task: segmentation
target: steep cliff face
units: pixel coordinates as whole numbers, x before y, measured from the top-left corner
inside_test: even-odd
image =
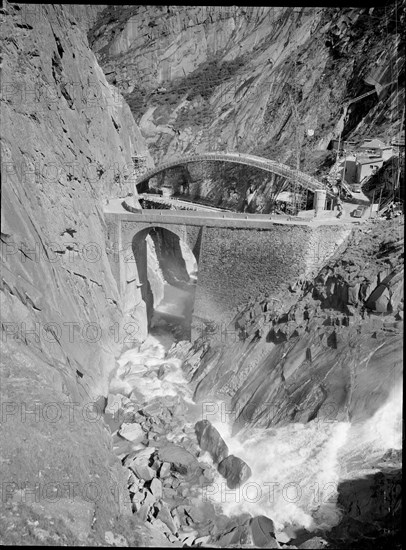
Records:
[[[399,381],[401,374],[401,334],[403,323],[403,220],[399,221],[383,221],[355,230],[346,244],[327,264],[313,280],[304,278],[276,297],[259,295],[238,313],[230,326],[218,327],[211,335],[208,331],[196,342],[197,354],[201,361],[197,363],[192,349],[186,368],[190,379],[195,386],[195,397],[202,401],[210,395],[213,399],[230,400],[235,414],[234,430],[238,431],[247,423],[255,426],[268,427],[293,421],[303,422],[332,415],[336,420],[345,419],[364,420],[380,407]],[[380,368],[385,368],[387,376],[381,377]],[[370,392],[374,386],[373,399]]]
[[[400,30],[405,15],[403,2],[380,8],[347,8],[221,7],[137,6],[122,8],[110,7],[101,13],[89,35],[92,46],[110,82],[116,83],[128,101],[156,161],[185,152],[216,150],[234,150],[255,153],[296,165],[299,146],[301,146],[301,167],[314,173],[326,158],[328,143],[342,131],[345,138],[362,138],[367,132],[390,140],[399,130],[404,93],[404,60],[402,56],[404,45]],[[346,108],[345,101],[375,89],[378,91]]]
[[[109,373],[123,344],[123,309],[105,249],[104,198],[124,196],[132,190],[132,157],[143,154],[152,163],[144,141],[123,98],[106,80],[89,46],[84,31],[94,14],[91,9],[80,12],[81,24],[74,18],[72,9],[61,6],[6,4],[2,11],[1,36],[3,48],[1,113],[2,127],[2,277],[1,281],[2,341],[2,402],[9,403],[2,434],[10,439],[4,457],[3,481],[16,483],[10,490],[10,498],[22,482],[45,484],[52,481],[78,482],[82,490],[84,483],[104,480],[105,486],[121,488],[120,469],[111,461],[109,439],[100,427],[100,408],[94,422],[83,416],[83,406],[88,400],[90,409],[97,396],[106,394]],[[104,494],[99,503],[71,500],[70,508],[83,505],[82,516],[86,538],[95,516],[103,523],[114,509],[117,513],[121,504],[112,494]],[[56,416],[45,417],[44,409],[51,401],[56,407]],[[68,403],[77,404],[77,415],[66,417]],[[35,410],[39,413],[21,417],[21,410]],[[68,514],[69,502],[64,500],[61,515]],[[147,322],[133,311],[141,327]]]
[[[121,318],[118,294],[104,250],[104,226],[102,204],[104,198],[124,195],[132,190],[132,156],[147,153],[144,141],[123,99],[107,82],[75,21],[64,8],[38,7],[38,14],[10,7],[2,25],[5,48],[4,74],[2,159],[4,171],[2,233],[5,258],[3,305],[4,318],[14,322],[39,323],[39,340],[31,337],[31,344],[63,362],[67,355],[81,373],[83,386],[96,390],[96,381],[105,380],[109,362],[118,348],[108,327]],[[54,329],[61,344],[49,349],[52,338],[45,339],[47,323],[57,323]],[[68,334],[70,328],[62,325],[65,320],[77,322],[80,326],[72,328],[72,338]],[[86,338],[86,325],[95,323],[93,334]],[[67,24],[70,33],[63,31]],[[98,343],[89,345],[91,339]]]

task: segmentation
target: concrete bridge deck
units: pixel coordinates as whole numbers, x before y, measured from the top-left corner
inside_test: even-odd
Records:
[[[160,195],[156,195],[151,193],[145,193],[137,195],[138,200],[143,199],[150,202],[164,205],[169,206],[173,206],[175,209],[190,210],[214,211],[221,212],[227,212],[227,209],[210,206],[198,203],[194,203],[193,201],[187,201],[177,197],[164,197]]]
[[[227,211],[205,210],[164,210],[144,209],[137,213],[126,210],[122,205],[125,199],[112,199],[104,208],[105,214],[124,221],[154,224],[164,224],[222,227],[235,228],[239,227],[248,229],[269,228],[276,224],[309,226],[358,224],[369,219],[369,210],[366,210],[362,218],[353,218],[350,213],[357,208],[355,204],[343,203],[343,216],[339,219],[335,218],[337,212],[329,211],[324,211],[320,217],[314,217],[314,211],[307,211],[301,216],[292,216],[272,214],[260,214],[240,213]]]

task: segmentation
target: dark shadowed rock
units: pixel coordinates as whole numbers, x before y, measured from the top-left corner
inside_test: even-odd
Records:
[[[223,547],[231,546],[231,545],[239,547],[244,546],[252,546],[252,539],[250,527],[250,522],[251,518],[250,514],[244,513],[239,516],[235,516],[231,518],[225,516],[219,515],[216,518],[215,525],[212,534],[213,540],[218,546]]]
[[[218,469],[219,473],[227,480],[227,485],[231,490],[239,486],[247,480],[248,480],[251,475],[251,470],[247,464],[241,459],[232,455],[230,455],[226,458],[219,464]]]
[[[302,550],[315,550],[322,549],[326,547],[328,543],[322,538],[320,537],[314,537],[310,539],[309,539],[297,547]]]
[[[202,450],[208,451],[215,463],[219,463],[228,456],[228,448],[218,431],[208,420],[203,420],[195,423],[195,431],[198,442]]]
[[[269,518],[265,516],[257,516],[251,520],[250,527],[254,545],[259,547],[276,548],[280,547],[274,536],[274,526],[273,521]]]
[[[362,547],[366,539],[370,545],[371,538],[379,537],[381,546],[368,546],[372,548],[402,548],[395,541],[400,535],[400,529],[402,510],[402,471],[400,465],[395,463],[387,466],[382,465],[382,470],[366,475],[362,470],[353,472],[349,478],[341,482],[338,486],[338,504],[344,513],[340,523],[331,530],[326,537],[330,545],[335,547],[339,541],[345,539],[348,548]]]

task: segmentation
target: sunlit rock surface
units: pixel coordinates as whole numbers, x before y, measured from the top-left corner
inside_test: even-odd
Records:
[[[379,135],[388,140],[399,132],[404,88],[396,84],[404,75],[404,61],[400,53],[400,28],[405,16],[404,3],[384,8],[317,8],[217,6],[156,6],[110,7],[101,13],[89,34],[91,44],[110,82],[115,83],[128,100],[156,161],[186,152],[214,150],[248,151],[296,165],[296,109],[299,117],[299,141],[302,147],[302,163],[310,171],[316,170],[330,141],[343,132],[342,137],[361,139],[366,132]],[[344,102],[373,89],[375,85],[378,92],[346,108]]]
[[[50,508],[50,513],[64,522],[58,538],[51,539],[49,519],[39,526],[46,532],[41,540],[30,534],[25,541],[72,544],[82,541],[104,541],[103,529],[117,514],[129,512],[129,502],[123,490],[125,482],[120,465],[111,453],[111,439],[101,427],[100,408],[90,416],[96,396],[107,394],[108,378],[122,345],[123,308],[106,254],[103,199],[122,196],[132,191],[132,156],[145,154],[151,163],[144,141],[123,98],[107,81],[88,45],[85,31],[95,13],[92,9],[79,11],[80,22],[71,14],[76,10],[62,6],[5,4],[1,15],[2,69],[1,133],[2,179],[2,281],[1,285],[2,339],[2,402],[10,403],[9,414],[2,425],[2,451],[2,483],[15,482],[4,501],[8,506],[13,498],[22,511],[13,518],[32,517],[33,511],[18,491],[22,484],[77,483],[78,499],[69,501],[69,485],[60,496],[68,499]],[[79,532],[68,518],[71,508],[83,505],[83,525]],[[101,491],[98,503],[86,500],[83,488],[90,481]],[[13,543],[14,539],[2,528],[5,542]],[[76,403],[76,416],[67,406]],[[25,418],[21,410],[36,411]],[[55,403],[51,413],[48,403]]]

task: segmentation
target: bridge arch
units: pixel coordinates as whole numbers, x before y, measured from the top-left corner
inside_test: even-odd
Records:
[[[326,189],[324,185],[316,179],[298,170],[293,169],[288,166],[278,162],[251,154],[245,154],[234,152],[206,152],[208,153],[185,155],[185,156],[173,159],[149,170],[135,180],[135,187],[147,181],[156,175],[170,168],[175,167],[194,162],[209,161],[227,162],[241,164],[261,169],[286,178],[291,181],[295,182],[301,187],[309,190],[313,192],[320,189]]]
[[[146,305],[148,328],[152,328],[156,315],[163,317],[157,308],[162,304],[171,311],[176,311],[176,300],[179,300],[178,307],[178,313],[172,313],[176,317],[184,317],[183,325],[186,332],[190,331],[197,274],[197,260],[179,228],[175,226],[167,227],[163,225],[155,224],[137,230],[132,239],[132,251],[137,265],[138,281],[141,291],[141,296]],[[165,317],[171,317],[170,313]]]

